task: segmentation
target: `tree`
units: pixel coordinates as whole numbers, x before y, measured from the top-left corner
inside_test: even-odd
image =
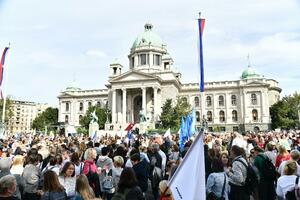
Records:
[[[178,96],[177,101],[175,107],[172,107],[172,100],[168,98],[162,108],[162,112],[160,118],[161,119],[163,128],[169,128],[169,127],[177,129],[180,127],[181,119],[181,117],[185,117],[191,111],[191,107],[190,105],[185,98],[179,97]]]
[[[32,128],[37,130],[40,131],[45,131],[45,127],[47,126],[47,130],[55,129],[50,127],[52,126],[50,125],[54,125],[58,123],[58,110],[59,109],[50,107],[45,110],[45,111],[41,113],[33,120],[32,124]]]
[[[177,103],[175,107],[174,108],[174,121],[175,127],[179,128],[181,123],[181,118],[187,116],[190,111],[191,113],[191,105],[188,103],[186,98],[184,97],[178,97],[177,99]]]
[[[272,129],[279,128],[288,129],[292,129],[300,126],[298,113],[300,109],[300,94],[296,93],[292,95],[286,96],[276,103],[270,108],[270,113],[272,120]]]
[[[162,124],[163,128],[167,128],[175,126],[174,125],[173,118],[174,112],[174,108],[172,108],[172,99],[167,99],[165,103],[162,108],[162,112],[160,117]]]
[[[107,119],[107,114],[108,116],[108,118],[111,119],[111,115],[108,109],[99,107],[100,106],[90,106],[87,111],[85,115],[81,118],[80,123],[80,125],[86,129],[87,131],[89,128],[89,124],[91,120],[90,118],[90,114],[96,110],[96,114],[98,118],[99,129],[104,129],[105,123]]]

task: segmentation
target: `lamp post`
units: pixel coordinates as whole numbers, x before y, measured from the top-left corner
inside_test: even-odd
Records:
[[[105,106],[106,110],[105,113],[106,111],[106,122],[104,123],[109,124],[109,120],[108,115],[109,111],[108,110],[108,101],[107,101]]]

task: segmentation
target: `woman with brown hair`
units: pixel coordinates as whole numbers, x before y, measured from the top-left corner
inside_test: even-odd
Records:
[[[76,195],[75,200],[87,200],[94,199],[95,197],[93,190],[89,185],[89,183],[87,178],[84,174],[80,174],[82,175],[79,175],[76,181]]]
[[[44,179],[43,190],[41,200],[67,200],[67,195],[65,191],[63,186],[59,183],[58,177],[56,173],[50,170],[49,170],[44,173]]]
[[[74,164],[70,162],[66,162],[60,174],[59,179],[60,184],[65,188],[68,198],[68,199],[72,199],[75,195],[76,178],[75,175],[75,168]]]
[[[142,191],[138,185],[138,183],[134,170],[131,168],[126,168],[128,167],[124,168],[121,174],[120,179],[118,185],[118,189],[117,193],[113,196],[112,200],[123,198],[125,195],[125,200],[145,200]]]

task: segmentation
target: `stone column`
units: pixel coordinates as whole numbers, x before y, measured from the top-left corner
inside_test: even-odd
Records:
[[[112,89],[112,124],[116,123],[116,90],[114,89]]]
[[[154,118],[153,116],[154,123],[157,119],[156,115],[157,117],[157,92],[158,88],[156,86],[154,87],[153,88],[154,96],[153,100],[154,102],[153,107],[154,105]]]
[[[142,108],[146,115],[147,112],[146,107],[146,87],[142,87],[141,90],[142,88]]]
[[[126,90],[124,87],[122,90],[123,98],[122,96],[123,100],[123,104],[122,102],[123,106],[122,115],[123,120],[122,120],[124,125],[126,122],[127,124],[126,119],[126,115],[127,107],[126,94]]]

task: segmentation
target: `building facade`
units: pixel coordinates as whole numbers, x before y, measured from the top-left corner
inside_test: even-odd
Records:
[[[167,99],[172,99],[175,105],[178,97],[184,98],[196,111],[197,123],[199,127],[203,115],[206,116],[209,130],[227,131],[266,130],[270,127],[270,121],[269,107],[279,100],[281,91],[276,80],[266,78],[256,73],[250,65],[242,72],[242,76],[237,80],[227,81],[205,82],[205,92],[200,95],[198,83],[189,83],[185,84],[181,82],[181,73],[175,69],[173,60],[167,50],[167,46],[153,30],[152,24],[146,24],[144,32],[136,38],[131,48],[128,56],[129,62],[129,70],[124,72],[121,64],[117,62],[110,64],[110,75],[105,89],[87,90],[82,90],[74,84],[74,83],[59,94],[59,121],[64,122],[76,127],[80,126],[79,121],[90,105],[96,105],[104,107],[107,104],[112,114],[112,119],[108,126],[116,130],[121,130],[131,123],[139,124],[140,116],[142,114],[146,116],[146,121],[151,128],[160,121],[161,109]]]
[[[46,104],[42,104],[33,102],[16,100],[12,100],[12,107],[13,115],[8,121],[8,125],[6,129],[7,130],[9,134],[22,133],[26,133],[33,132],[32,125],[33,120],[41,113],[46,110],[49,106]]]

